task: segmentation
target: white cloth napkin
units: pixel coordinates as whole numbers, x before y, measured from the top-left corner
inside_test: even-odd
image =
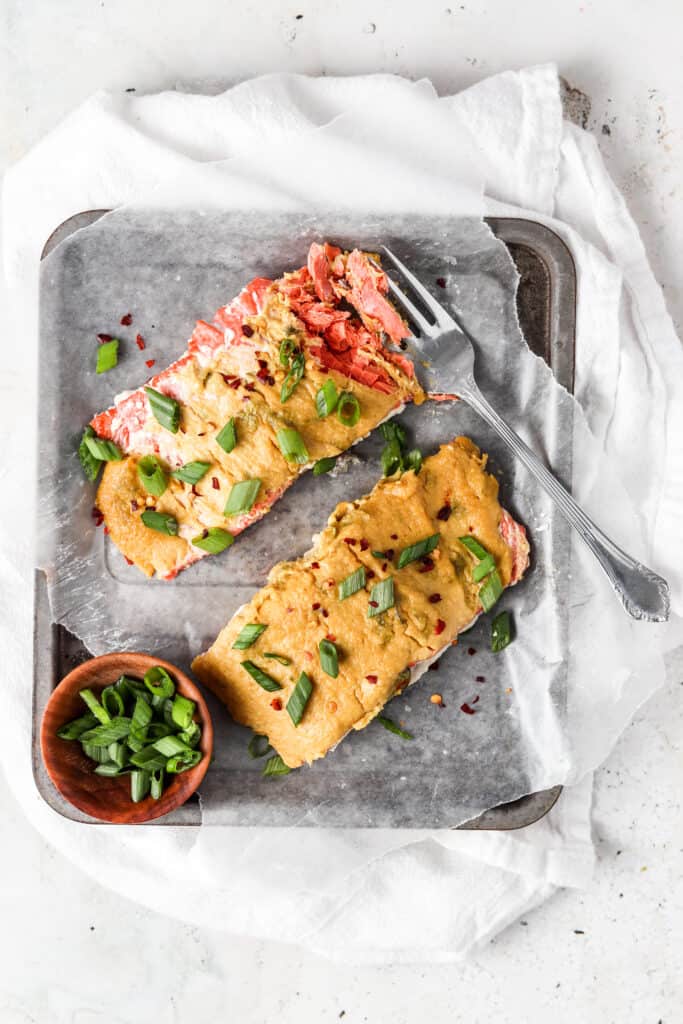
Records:
[[[682,355],[633,221],[605,170],[593,138],[563,121],[556,70],[549,66],[496,76],[456,96],[439,99],[428,82],[411,83],[388,76],[315,80],[279,74],[247,82],[215,98],[171,93],[131,99],[98,93],[8,173],[4,194],[5,268],[14,303],[14,339],[7,365],[2,455],[13,494],[32,494],[34,390],[37,265],[42,245],[53,227],[80,209],[105,208],[177,196],[180,181],[187,195],[233,190],[236,202],[258,208],[317,202],[352,207],[369,192],[377,209],[423,208],[426,193],[434,207],[457,213],[501,212],[541,219],[561,233],[572,249],[579,275],[577,392],[593,431],[614,462],[641,516],[653,568],[668,569],[683,490]],[[29,816],[47,839],[87,871],[128,897],[209,927],[304,943],[331,956],[371,961],[447,961],[462,956],[562,886],[587,885],[594,864],[590,830],[591,773],[575,780],[546,819],[518,833],[438,833],[336,832],[332,860],[328,832],[298,832],[312,870],[293,887],[271,871],[248,831],[223,837],[220,829],[202,829],[199,843],[193,830],[86,828],[56,817],[36,795],[30,776],[30,597],[32,554],[26,535],[26,509],[12,503],[0,508],[1,610],[14,726],[2,747],[8,777]],[[600,693],[586,694],[586,747],[575,760],[585,771],[604,757],[633,712],[661,681],[661,654],[680,640],[677,624],[652,633],[652,657],[624,678],[606,679]],[[600,704],[618,708],[596,744]],[[672,581],[676,609],[683,605],[683,580],[677,575]],[[306,154],[297,160],[274,159],[277,153]]]

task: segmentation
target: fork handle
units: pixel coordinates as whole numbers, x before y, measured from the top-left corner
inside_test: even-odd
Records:
[[[565,518],[576,530],[592,552],[606,574],[627,612],[634,618],[652,621],[666,621],[669,616],[669,588],[666,581],[643,564],[633,559],[612,541],[586,514],[566,490],[529,447],[493,408],[472,381],[466,390],[461,390],[458,395],[465,401],[496,431],[549,495]]]

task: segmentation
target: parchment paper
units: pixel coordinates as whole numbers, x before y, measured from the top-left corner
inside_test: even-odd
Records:
[[[364,440],[335,475],[315,479],[308,473],[280,501],[264,521],[250,528],[227,553],[188,569],[175,582],[149,581],[126,563],[93,523],[94,488],[84,480],[75,452],[83,425],[119,391],[138,385],[150,374],[143,361],[154,357],[157,371],[179,355],[197,317],[208,317],[253,275],[275,276],[302,263],[312,238],[330,238],[346,246],[390,244],[428,285],[447,279],[438,297],[456,307],[478,342],[477,377],[486,396],[568,484],[573,488],[599,520],[606,493],[610,495],[610,533],[639,557],[638,526],[586,429],[578,407],[521,339],[515,309],[516,272],[506,251],[480,220],[395,216],[269,214],[122,209],[60,244],[42,268],[39,563],[47,572],[53,617],[81,638],[94,654],[120,649],[147,650],[187,667],[192,656],[207,646],[237,607],[261,585],[274,561],[301,555],[338,501],[366,493],[380,476],[380,438]],[[444,827],[456,825],[492,806],[582,774],[591,755],[575,743],[582,688],[599,672],[626,679],[639,655],[640,627],[628,620],[605,582],[577,548],[570,559],[570,533],[543,493],[482,422],[460,402],[409,409],[401,416],[415,442],[426,454],[457,434],[469,434],[491,457],[491,467],[501,482],[501,502],[529,528],[533,562],[526,579],[500,602],[514,613],[519,639],[499,656],[489,653],[490,619],[484,618],[387,712],[415,735],[414,742],[402,742],[376,725],[349,737],[326,759],[272,784],[246,756],[247,731],[232,724],[223,708],[212,702],[216,735],[215,759],[202,792],[205,821],[230,824]],[[105,331],[123,339],[119,366],[107,375],[95,376],[96,333]],[[600,635],[589,632],[579,653],[571,650],[567,631],[576,625],[585,633],[585,615],[593,616]],[[462,714],[459,705],[477,696],[476,715]],[[432,692],[443,694],[445,710],[429,703]],[[130,329],[117,326],[128,310],[135,316]],[[148,343],[142,354],[133,341],[138,330]],[[574,681],[567,706],[567,673]]]

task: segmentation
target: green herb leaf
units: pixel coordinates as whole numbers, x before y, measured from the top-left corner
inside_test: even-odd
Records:
[[[171,473],[172,477],[183,482],[194,485],[200,481],[207,473],[211,465],[209,462],[198,461],[194,461],[184,465]]]
[[[174,516],[170,514],[158,512],[154,510],[145,510],[141,515],[141,519],[145,526],[156,531],[169,536],[176,536],[178,532],[178,523]]]
[[[302,352],[292,356],[289,366],[288,372],[281,386],[280,401],[284,404],[291,396],[303,377],[305,368],[305,360]]]
[[[235,421],[234,417],[231,417],[215,438],[216,442],[226,453],[230,453],[235,447],[237,442]]]
[[[410,740],[414,739],[414,735],[399,727],[394,721],[387,717],[383,716],[378,716],[377,721],[388,731],[396,735],[405,740]]]
[[[339,396],[335,382],[331,379],[327,379],[318,391],[316,395],[316,408],[318,417],[322,419],[331,414],[337,406]]]
[[[496,568],[495,561],[491,554],[487,554],[479,563],[475,565],[472,571],[472,577],[475,582],[479,582],[485,578],[490,572]]]
[[[258,759],[266,755],[272,749],[267,736],[259,734],[254,734],[251,738],[247,747],[247,751],[250,758],[254,759]]]
[[[338,664],[338,651],[335,643],[326,639],[319,641],[319,649],[320,663],[323,670],[326,674],[333,678],[337,678],[339,673]]]
[[[262,656],[265,658],[277,661],[279,663],[285,666],[291,665],[291,659],[285,656],[276,653],[270,652],[265,652]]]
[[[440,538],[440,534],[436,533],[413,544],[405,548],[400,552],[397,564],[398,568],[401,569],[412,562],[423,558],[433,551],[438,545]]]
[[[103,461],[94,455],[86,443],[86,438],[95,438],[96,436],[92,427],[87,426],[84,431],[78,449],[78,456],[84,473],[87,479],[92,482],[96,480]]]
[[[224,509],[224,515],[227,517],[235,516],[249,512],[253,506],[261,486],[261,479],[246,479],[233,485]]]
[[[314,476],[317,476],[325,474],[331,471],[336,464],[336,457],[324,457],[315,463],[312,471]]]
[[[139,458],[137,465],[137,474],[140,481],[145,490],[150,494],[159,498],[166,491],[168,484],[168,479],[158,459],[153,454]]]
[[[77,739],[85,732],[97,725],[98,721],[95,715],[90,712],[65,724],[57,730],[57,736],[62,739],[67,740],[73,740]]]
[[[485,558],[490,553],[473,537],[467,535],[459,538],[459,540],[466,548],[480,560]]]
[[[118,353],[119,339],[113,339],[98,346],[97,354],[96,373],[99,374],[106,372],[116,366],[118,361]]]
[[[264,777],[285,775],[289,774],[291,770],[279,755],[277,754],[267,760],[261,773]]]
[[[287,461],[303,465],[310,461],[309,455],[304,442],[300,434],[294,428],[281,428],[276,435],[276,439],[283,455]]]
[[[337,408],[337,419],[345,426],[351,428],[357,424],[361,416],[360,405],[356,396],[349,392],[342,392],[338,399]]]
[[[248,673],[258,684],[263,689],[269,692],[274,692],[282,689],[282,686],[273,678],[262,670],[250,660],[245,660],[241,662],[243,667]]]
[[[370,593],[368,608],[368,617],[374,617],[381,614],[394,606],[395,602],[394,587],[394,581],[392,576],[380,581],[373,586]]]
[[[366,571],[364,566],[361,566],[348,576],[338,584],[338,598],[341,602],[364,588],[366,580]]]
[[[175,685],[169,673],[161,666],[154,666],[145,673],[144,679],[144,683],[153,696],[163,698],[171,698],[175,692]]]
[[[79,695],[87,706],[89,710],[97,719],[101,724],[106,724],[111,721],[111,717],[107,710],[101,704],[91,689],[87,688],[80,691]]]
[[[218,554],[233,544],[235,539],[231,533],[219,527],[211,527],[203,531],[203,533],[192,539],[192,544],[211,554]]]
[[[498,614],[493,620],[491,628],[491,650],[496,653],[501,651],[511,643],[513,638],[512,633],[512,624],[509,612],[503,611]]]
[[[232,646],[233,649],[244,650],[252,646],[267,628],[267,624],[250,623],[243,626]]]
[[[95,459],[102,461],[119,461],[124,457],[116,444],[109,440],[97,437],[94,433],[88,434],[86,430],[83,436],[83,440],[86,446]]]
[[[487,578],[480,589],[478,595],[485,612],[488,612],[496,603],[504,591],[498,571],[494,569]]]
[[[298,726],[302,719],[307,704],[310,698],[312,692],[313,686],[312,682],[305,672],[301,673],[286,705],[286,709],[294,725]]]
[[[152,414],[159,424],[173,434],[177,433],[179,427],[180,417],[180,405],[176,400],[169,396],[162,393],[151,387],[147,386],[145,389],[149,401]]]

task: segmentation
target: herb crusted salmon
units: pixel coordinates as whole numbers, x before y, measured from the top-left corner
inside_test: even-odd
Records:
[[[314,243],[310,248],[307,265],[274,281],[257,277],[233,301],[218,310],[211,323],[199,320],[184,355],[142,387],[119,396],[115,405],[91,420],[86,447],[105,466],[95,502],[111,537],[124,556],[146,574],[170,579],[190,564],[231,544],[235,536],[263,515],[301,473],[319,461],[339,454],[409,402],[425,400],[410,362],[396,347],[410,332],[388,299],[386,276],[365,253]]]
[[[310,551],[298,560],[275,565],[265,587],[231,619],[207,652],[193,659],[193,672],[225,703],[234,719],[266,737],[288,767],[294,768],[324,756],[352,729],[362,729],[381,711],[386,702],[414,680],[482,612],[490,609],[505,588],[519,581],[528,565],[529,549],[525,530],[499,505],[497,481],[486,471],[486,458],[468,438],[458,438],[424,461],[419,474],[413,470],[381,480],[367,497],[338,505]]]

